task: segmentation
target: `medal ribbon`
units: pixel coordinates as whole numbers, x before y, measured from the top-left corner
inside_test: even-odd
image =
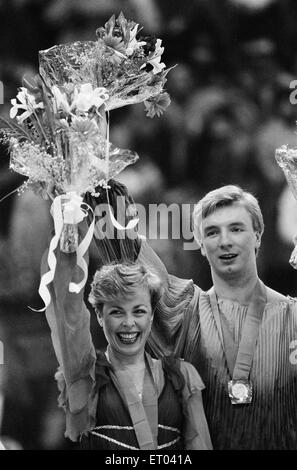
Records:
[[[210,299],[211,307],[224,351],[226,358],[229,372],[233,380],[237,380],[241,379],[248,380],[253,359],[259,333],[260,325],[267,300],[265,286],[259,279],[253,293],[251,301],[249,305],[245,322],[243,327],[241,339],[236,356],[236,345],[226,324],[219,311],[217,297],[213,286],[208,293]]]
[[[126,371],[115,370],[115,377],[119,384],[121,392],[125,399],[129,412],[140,449],[145,450],[152,450],[157,448],[158,420],[158,394],[153,375],[148,361],[146,359],[146,368],[144,376],[143,393],[143,398],[139,397],[132,379]]]

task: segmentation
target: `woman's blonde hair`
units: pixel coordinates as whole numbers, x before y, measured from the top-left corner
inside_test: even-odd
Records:
[[[105,265],[95,273],[93,281],[91,285],[91,291],[89,297],[89,301],[98,314],[102,311],[102,308],[105,303],[114,300],[120,296],[123,297],[131,295],[140,287],[144,287],[148,289],[150,296],[153,311],[163,292],[162,283],[160,279],[156,274],[149,270],[143,265],[133,262],[127,262],[125,263],[114,263],[107,265]]]

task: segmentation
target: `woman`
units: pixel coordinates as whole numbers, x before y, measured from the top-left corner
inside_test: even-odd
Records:
[[[57,376],[61,392],[60,403],[66,411],[67,423],[67,435],[74,440],[79,438],[82,449],[112,450],[139,449],[164,449],[168,450],[187,449],[212,449],[202,402],[201,391],[204,386],[195,368],[188,363],[173,358],[153,359],[144,349],[151,330],[154,309],[162,291],[161,282],[158,277],[143,266],[135,263],[105,265],[95,275],[89,299],[97,314],[99,323],[103,328],[108,344],[106,353],[97,353],[96,361],[87,374],[80,373],[80,377],[68,384],[64,374],[65,360],[60,361],[61,369]],[[50,321],[55,348],[58,356],[66,358],[65,349],[68,335],[72,333],[70,323],[59,338],[67,338],[64,345],[60,340],[60,352],[55,340],[61,319],[54,323]],[[65,272],[69,255],[60,254],[57,273]],[[66,294],[74,296],[68,303],[68,310],[74,315],[73,308],[77,294]],[[61,278],[54,283],[56,289],[62,289]],[[53,291],[53,304],[57,306],[57,291]],[[83,327],[82,336],[87,337]],[[85,363],[88,354],[83,354]]]

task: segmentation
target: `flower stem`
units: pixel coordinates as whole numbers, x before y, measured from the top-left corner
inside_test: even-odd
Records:
[[[49,145],[49,142],[47,137],[45,133],[38,117],[36,112],[35,111],[34,109],[33,112],[33,113],[40,128],[42,134],[44,138],[47,145]]]

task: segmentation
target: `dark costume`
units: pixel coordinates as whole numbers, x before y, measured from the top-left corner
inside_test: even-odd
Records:
[[[139,449],[139,446],[127,404],[117,383],[113,378],[114,376],[111,366],[101,353],[96,362],[96,380],[98,396],[98,401],[96,417],[96,426],[86,434],[82,436],[80,441],[82,449],[111,450]],[[182,389],[184,385],[184,379],[179,370],[177,361],[171,361],[170,366],[165,359],[162,363],[165,379],[164,387],[158,399],[158,415],[157,448],[169,450],[179,450],[183,449],[182,433],[183,428]]]

